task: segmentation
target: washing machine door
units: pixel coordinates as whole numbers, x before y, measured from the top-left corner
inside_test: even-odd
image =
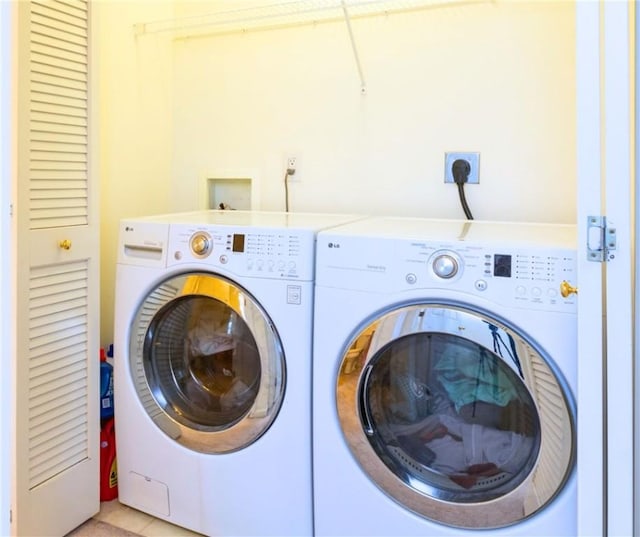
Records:
[[[141,403],[150,417],[161,430],[177,442],[193,450],[205,453],[224,453],[242,449],[257,440],[271,425],[281,405],[285,387],[285,363],[281,342],[273,324],[262,307],[246,290],[226,278],[208,273],[193,272],[174,276],[156,286],[140,305],[133,322],[130,339],[130,372]]]
[[[520,522],[544,508],[562,489],[574,467],[576,443],[575,412],[571,391],[547,354],[515,328],[475,309],[455,304],[417,304],[398,308],[378,317],[358,333],[344,353],[337,383],[337,405],[340,423],[347,442],[364,471],[386,493],[403,506],[431,520],[461,528],[497,528]]]

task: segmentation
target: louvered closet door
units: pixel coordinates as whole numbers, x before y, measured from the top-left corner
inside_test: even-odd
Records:
[[[18,152],[18,202],[16,208],[18,227],[18,342],[16,372],[16,417],[14,493],[12,503],[12,529],[16,535],[63,535],[89,518],[99,509],[99,412],[98,335],[99,319],[98,226],[96,210],[96,178],[92,170],[91,61],[90,4],[83,0],[44,0],[18,3]]]

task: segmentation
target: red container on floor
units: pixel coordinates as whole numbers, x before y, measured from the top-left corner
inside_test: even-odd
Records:
[[[114,499],[118,496],[117,477],[116,451],[114,419],[110,419],[104,425],[101,430],[100,437],[100,501],[109,501]]]

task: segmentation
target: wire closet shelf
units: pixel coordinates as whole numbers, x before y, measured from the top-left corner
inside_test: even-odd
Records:
[[[366,86],[354,36],[351,26],[351,19],[400,13],[455,5],[485,3],[493,0],[293,0],[282,2],[271,2],[257,1],[248,7],[229,10],[220,10],[212,12],[163,20],[138,23],[134,25],[134,32],[136,36],[162,33],[171,35],[175,39],[236,33],[342,21],[346,23],[361,82],[361,92],[366,94]]]

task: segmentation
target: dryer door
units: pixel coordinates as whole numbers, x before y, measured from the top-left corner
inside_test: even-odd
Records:
[[[337,406],[341,426],[351,450],[366,473],[385,492],[407,508],[431,520],[462,528],[496,528],[522,521],[546,506],[562,489],[573,469],[576,445],[575,414],[571,391],[547,354],[515,328],[486,314],[461,305],[429,303],[402,307],[381,316],[359,332],[344,354],[337,384]]]
[[[160,284],[146,296],[134,319],[130,339],[130,361],[131,375],[140,401],[151,418],[162,431],[179,443],[193,450],[205,453],[222,453],[238,450],[252,443],[267,430],[275,418],[282,403],[285,385],[285,364],[281,342],[266,312],[248,292],[230,280],[207,273],[188,273],[172,277]]]

